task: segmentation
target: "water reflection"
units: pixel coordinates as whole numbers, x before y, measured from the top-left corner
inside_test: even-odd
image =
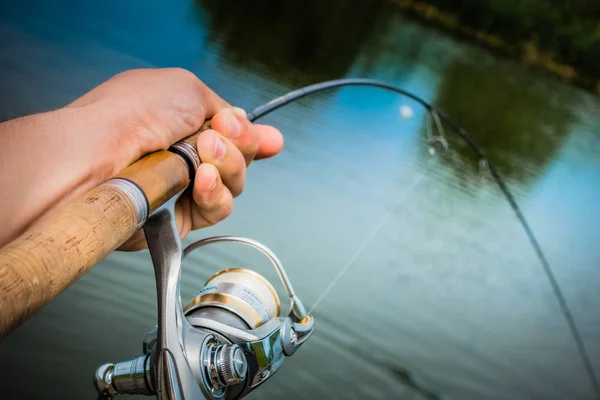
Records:
[[[497,65],[496,60],[482,60],[478,63],[464,61],[464,57],[480,57],[477,51],[443,59],[437,55],[431,59],[431,49],[438,46],[429,31],[399,16],[396,8],[387,1],[371,0],[358,2],[330,1],[280,2],[273,0],[223,2],[215,0],[204,0],[199,2],[207,16],[209,41],[219,44],[222,57],[246,69],[260,70],[274,76],[284,76],[287,84],[299,86],[350,75],[375,76],[386,69],[388,80],[404,80],[425,62],[436,71],[438,81],[433,102],[465,128],[497,166],[500,173],[508,179],[524,184],[537,175],[554,156],[570,128],[573,114],[543,86],[529,86],[530,78],[516,67]],[[445,165],[464,178],[476,160],[463,142],[453,142],[454,157],[444,157]],[[426,136],[424,123],[421,131]]]
[[[559,102],[546,87],[530,85],[530,78],[521,73],[514,71],[508,74],[497,73],[502,67],[481,63],[469,63],[457,59],[445,66],[442,79],[437,89],[434,104],[444,111],[461,126],[465,128],[470,135],[494,163],[501,174],[506,178],[525,185],[542,172],[544,168],[555,156],[569,132],[575,116],[564,102]],[[464,143],[455,140],[452,146],[459,158],[447,157],[441,158],[459,175],[464,175],[467,170],[465,164],[473,165],[475,159],[471,151]],[[569,107],[576,106],[570,102]]]
[[[209,38],[220,45],[223,56],[233,63],[246,67],[266,67],[275,76],[293,77],[291,82],[296,85],[307,85],[318,81],[338,78],[345,75],[351,68],[360,52],[371,44],[372,38],[380,36],[391,14],[389,2],[378,0],[351,2],[341,0],[329,1],[310,0],[299,2],[284,2],[273,0],[265,0],[249,2],[241,0],[224,2],[217,0],[207,0],[199,2],[208,14]]]

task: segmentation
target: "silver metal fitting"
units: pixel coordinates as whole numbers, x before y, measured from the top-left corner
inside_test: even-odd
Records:
[[[112,383],[112,379],[114,368],[114,364],[108,363],[100,366],[97,369],[94,376],[94,385],[99,395],[111,398],[119,393],[114,389]]]
[[[210,345],[209,356],[209,362],[205,364],[206,372],[212,382],[213,388],[217,389],[231,385],[235,385],[244,381],[246,377],[248,369],[247,361],[240,346],[236,344],[224,344],[218,345],[214,344]]]
[[[113,178],[104,183],[104,185],[112,186],[117,188],[127,195],[132,202],[137,212],[137,222],[136,231],[142,227],[148,218],[149,206],[146,196],[139,186],[129,180],[121,178]]]
[[[245,379],[248,367],[247,366],[247,362],[242,350],[239,345],[236,344],[232,345],[226,344],[221,346],[220,350],[218,350],[217,365],[221,380],[230,385],[238,384]]]
[[[100,395],[105,396],[112,397],[118,394],[142,394],[151,395],[154,391],[151,385],[149,355],[144,355],[134,359],[114,364],[104,364],[97,369],[94,377],[94,381],[96,389]]]
[[[198,168],[201,163],[197,150],[193,146],[188,143],[184,141],[180,141],[173,144],[169,149],[170,151],[174,152],[183,157],[184,157],[186,162],[190,164],[190,167],[193,167],[193,171],[189,171],[192,173]]]

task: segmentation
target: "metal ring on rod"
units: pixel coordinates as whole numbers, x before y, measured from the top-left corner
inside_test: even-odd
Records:
[[[243,244],[259,251],[269,259],[277,272],[282,283],[290,299],[290,309],[298,320],[304,319],[307,315],[304,307],[301,301],[295,294],[294,290],[281,262],[272,250],[262,243],[255,240],[243,237],[233,236],[215,236],[196,241],[185,248],[183,254],[183,259],[196,249],[212,244],[228,242]]]

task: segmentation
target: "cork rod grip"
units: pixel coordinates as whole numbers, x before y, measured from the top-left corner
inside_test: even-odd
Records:
[[[139,211],[131,197],[118,187],[105,183],[95,188],[49,216],[0,250],[0,340],[4,337],[54,298],[132,236],[139,226]],[[116,176],[135,183],[144,192],[148,206],[148,213],[153,212],[170,198],[187,187],[191,181],[187,164],[180,156],[168,151],[158,151],[141,159],[124,170]]]

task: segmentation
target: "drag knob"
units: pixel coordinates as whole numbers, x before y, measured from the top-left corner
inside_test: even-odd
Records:
[[[240,346],[236,344],[231,345],[229,344],[225,344],[220,346],[217,352],[217,368],[219,372],[219,376],[221,380],[228,385],[234,385],[244,381],[247,373],[247,362],[244,354]]]

